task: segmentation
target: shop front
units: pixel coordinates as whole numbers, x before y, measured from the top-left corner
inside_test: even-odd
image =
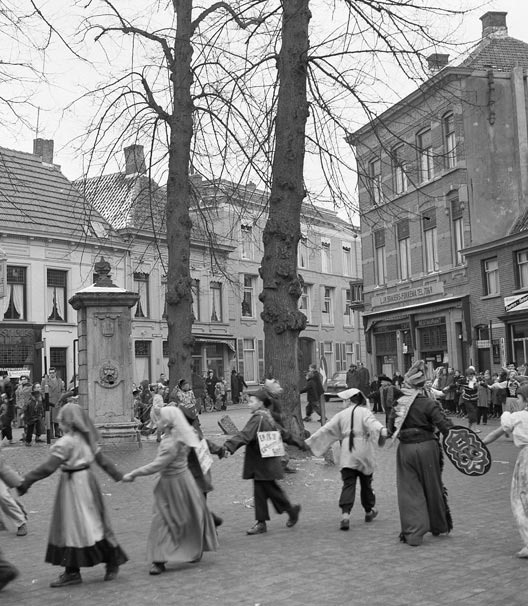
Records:
[[[403,375],[416,359],[424,359],[430,377],[438,366],[450,366],[463,371],[469,359],[469,349],[471,338],[468,297],[452,297],[447,300],[430,302],[418,305],[369,312],[365,312],[365,324],[367,349],[374,374],[384,374],[391,376],[398,369]]]
[[[31,381],[39,380],[42,375],[42,325],[29,325],[25,324],[15,325],[8,325],[4,322],[0,328],[0,373],[17,379],[21,374],[29,374]]]

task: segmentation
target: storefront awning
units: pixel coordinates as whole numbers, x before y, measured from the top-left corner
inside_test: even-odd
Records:
[[[414,304],[402,307],[398,307],[372,311],[368,312],[363,312],[364,317],[378,316],[382,314],[392,314],[394,313],[399,314],[398,319],[405,317],[400,314],[405,314],[409,311],[415,311],[416,309],[433,305],[444,306],[442,305],[462,299],[462,296],[457,296],[455,297],[448,297],[441,299]]]
[[[235,339],[222,338],[214,337],[195,336],[193,340],[197,343],[220,344],[225,345],[229,348],[234,352],[236,352]]]

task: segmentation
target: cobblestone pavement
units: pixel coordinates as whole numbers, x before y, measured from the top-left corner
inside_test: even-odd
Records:
[[[217,553],[206,553],[200,563],[172,567],[160,577],[149,577],[145,548],[150,519],[154,478],[140,478],[131,484],[116,484],[101,472],[100,479],[116,535],[130,558],[115,582],[103,583],[103,566],[82,570],[84,584],[62,589],[49,589],[49,583],[61,570],[43,562],[51,506],[57,482],[57,474],[33,486],[23,501],[29,513],[29,535],[17,538],[12,530],[0,534],[1,546],[7,558],[18,566],[22,574],[0,594],[1,606],[44,604],[98,605],[175,604],[183,606],[219,605],[234,606],[319,606],[350,605],[433,606],[458,604],[466,606],[521,605],[528,604],[528,561],[513,557],[522,546],[510,512],[509,487],[517,451],[512,443],[503,438],[490,446],[495,461],[490,472],[480,479],[460,475],[448,461],[444,475],[455,525],[452,535],[435,538],[428,534],[423,546],[415,549],[398,542],[399,524],[395,480],[395,449],[382,450],[374,483],[380,515],[372,524],[365,524],[359,501],[353,511],[350,532],[340,532],[337,502],[340,488],[339,471],[316,458],[292,461],[298,472],[287,476],[283,483],[293,502],[303,503],[300,521],[294,529],[285,528],[285,516],[272,515],[267,534],[251,537],[244,533],[253,523],[251,482],[241,480],[243,448],[227,460],[215,462],[213,472],[215,489],[209,498],[211,508],[225,519],[219,531],[220,547]],[[144,441],[143,446],[108,447],[108,453],[125,471],[153,459],[156,451],[155,440]],[[40,444],[28,449],[18,445],[5,447],[6,459],[22,472],[45,460],[48,446]],[[207,436],[214,440],[223,441],[217,423],[221,413],[205,413],[200,417]],[[235,423],[241,428],[248,416],[247,410],[235,409],[229,411]],[[333,401],[328,406],[330,416],[340,406]],[[312,422],[307,428],[315,430],[318,425]],[[493,420],[486,430],[497,426]]]

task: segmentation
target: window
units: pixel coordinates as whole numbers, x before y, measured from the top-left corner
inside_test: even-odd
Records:
[[[374,231],[375,259],[376,284],[379,286],[386,284],[386,274],[385,243],[385,229]]]
[[[135,382],[138,386],[141,381],[147,379],[150,383],[151,377],[151,370],[150,366],[151,354],[151,341],[135,341],[134,345],[135,361]]]
[[[50,347],[49,354],[49,363],[50,367],[55,367],[57,376],[63,380],[63,381],[67,382],[67,348],[62,348]]]
[[[47,309],[49,312],[48,321],[55,321],[66,322],[67,307],[66,286],[67,272],[65,271],[51,269],[47,269]]]
[[[139,294],[139,298],[134,315],[135,318],[149,318],[149,274],[142,272],[134,272],[133,279],[134,277],[134,290]]]
[[[161,276],[161,294],[163,302],[163,305],[162,318],[165,319],[167,318],[167,296],[168,284],[167,275],[165,274]]]
[[[363,305],[363,282],[350,282],[351,305],[355,307],[359,307]]]
[[[334,320],[333,304],[334,300],[334,289],[330,287],[323,287],[322,292],[323,292],[322,311],[322,323],[328,325],[333,324]]]
[[[343,271],[343,276],[353,276],[353,271],[352,256],[351,247],[350,243],[343,243],[342,246]]]
[[[249,318],[255,318],[255,286],[256,280],[254,276],[248,275],[244,275],[243,296],[241,306],[242,313],[242,317]]]
[[[26,282],[27,272],[25,267],[13,266],[7,265],[7,290],[6,295],[3,299],[3,310],[4,320],[26,320]]]
[[[354,362],[354,356],[353,343],[348,342],[350,343],[345,343],[345,369],[348,369],[350,365]]]
[[[200,281],[197,279],[192,279],[191,284],[192,306],[192,312],[194,316],[194,320],[198,322],[201,320],[200,307]]]
[[[393,185],[394,191],[396,194],[400,194],[406,191],[408,186],[406,169],[406,165],[403,159],[403,145],[400,145],[393,149],[392,154]]]
[[[417,137],[417,147],[419,163],[419,177],[421,182],[430,180],[434,174],[433,155],[431,139],[431,129],[424,130]]]
[[[322,346],[323,355],[326,361],[327,365],[328,372],[328,376],[331,377],[334,372],[335,367],[334,360],[334,350],[332,342],[324,342]]]
[[[464,247],[464,231],[463,210],[463,206],[457,198],[455,198],[450,201],[452,222],[454,257],[454,265],[462,265],[464,262],[463,256],[461,252]]]
[[[211,282],[210,286],[211,306],[211,311],[210,322],[222,322],[222,284],[219,282]]]
[[[499,275],[498,268],[498,263],[497,258],[492,258],[483,261],[483,270],[484,278],[483,282],[484,290],[484,295],[495,295],[500,293]]]
[[[456,164],[456,146],[455,123],[453,113],[448,113],[443,119],[444,148],[445,158],[445,166],[447,169],[454,168]]]
[[[409,220],[405,219],[397,223],[398,253],[398,267],[400,280],[409,280],[411,275],[410,266],[410,231]]]
[[[311,289],[312,289],[311,285],[304,284],[302,293],[299,299],[299,310],[303,312],[307,318],[307,322],[310,323],[311,321]]]
[[[251,225],[243,224],[241,226],[241,255],[242,259],[253,259],[253,229]]]
[[[520,288],[528,288],[528,251],[522,251],[517,253],[518,284]]]
[[[435,209],[430,209],[422,214],[422,222],[424,237],[425,269],[426,273],[431,273],[439,270],[437,239],[436,212]]]
[[[243,339],[243,352],[244,374],[244,379],[248,382],[257,382],[256,371],[256,358],[255,339],[249,338],[251,339]]]
[[[321,270],[323,273],[327,273],[331,272],[331,259],[330,242],[323,240],[321,243]]]
[[[382,189],[381,160],[375,159],[370,162],[368,167],[369,175],[369,180],[371,199],[374,204],[380,204],[383,198]]]
[[[352,292],[350,288],[343,290],[343,303],[344,307],[343,316],[343,322],[344,326],[349,327],[354,327],[354,313],[352,305]]]
[[[308,244],[306,235],[301,235],[298,245],[298,267],[304,269],[308,268]]]

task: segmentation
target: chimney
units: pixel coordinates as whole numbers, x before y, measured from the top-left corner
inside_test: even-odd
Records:
[[[42,162],[48,164],[53,164],[54,146],[54,141],[38,138],[33,140],[33,154],[41,157]]]
[[[134,144],[124,148],[125,162],[125,174],[128,175],[138,173],[145,173],[146,170],[143,145]]]
[[[506,21],[507,12],[495,12],[491,11],[484,14],[480,19],[482,23],[482,38],[505,37],[508,35],[508,31]]]
[[[447,66],[449,59],[449,54],[434,53],[427,57],[428,67],[430,72],[434,74],[442,69]]]

